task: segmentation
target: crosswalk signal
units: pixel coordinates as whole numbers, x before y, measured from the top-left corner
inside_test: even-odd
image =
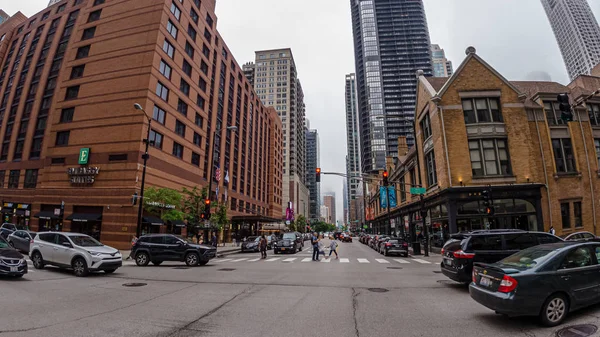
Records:
[[[316,169],[316,182],[320,182],[320,178],[321,170],[318,166]]]
[[[568,95],[567,93],[563,93],[558,95],[557,98],[559,104],[559,108],[561,112],[561,119],[566,122],[569,121],[573,121],[573,115]]]
[[[495,210],[494,206],[488,206],[485,211],[486,215],[493,216],[495,214]]]
[[[211,202],[210,199],[205,199],[205,203],[204,216],[203,218],[207,220],[210,219],[211,215],[211,209],[210,211],[211,206]]]
[[[384,186],[388,186],[389,185],[388,176],[388,171],[383,171],[383,175],[382,173],[383,179],[383,184]]]

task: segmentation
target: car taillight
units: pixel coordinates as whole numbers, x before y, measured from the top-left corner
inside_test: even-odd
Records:
[[[471,259],[475,257],[475,254],[473,253],[467,253],[462,250],[458,250],[452,253],[455,258],[462,259]]]
[[[408,243],[403,243],[403,247],[408,247]]]
[[[393,245],[390,243],[386,243],[385,245],[386,247],[390,247]]]
[[[445,251],[443,247],[441,250],[441,255],[445,255],[444,254]]]
[[[472,282],[475,283],[476,283],[476,276],[478,275],[476,270],[474,269],[473,268],[472,277]]]
[[[511,292],[512,291],[517,287],[517,280],[505,274],[498,288],[498,292],[507,293]]]

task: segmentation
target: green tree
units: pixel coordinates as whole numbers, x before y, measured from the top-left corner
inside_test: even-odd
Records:
[[[306,229],[306,225],[307,223],[306,218],[302,215],[298,215],[294,222],[295,228],[295,230],[299,232],[304,233]]]
[[[227,208],[226,203],[216,204],[214,214],[212,214],[210,220],[214,227],[219,230],[219,231],[223,229],[223,227],[229,223],[229,221],[227,217]]]
[[[153,214],[158,214],[163,221],[172,221],[183,220],[185,214],[181,211],[182,201],[181,194],[173,189],[150,187],[145,189],[144,194],[143,206],[146,211]]]
[[[207,188],[203,188],[200,190],[197,186],[190,190],[184,187],[181,192],[183,196],[183,211],[186,213],[184,217],[188,222],[192,224],[196,224],[200,221],[201,215],[204,211],[205,205],[205,201],[207,194]]]

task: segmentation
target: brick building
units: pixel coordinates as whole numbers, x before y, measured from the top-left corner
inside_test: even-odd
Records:
[[[0,26],[0,190],[4,220],[30,226],[34,230],[82,231],[98,237],[107,244],[124,248],[136,230],[137,208],[132,206],[132,195],[140,192],[144,144],[148,123],[142,111],[134,109],[134,103],[139,103],[152,120],[146,185],[176,189],[207,186],[212,162],[220,168],[222,179],[213,183],[212,199],[216,200],[215,189],[219,187],[219,202],[226,202],[231,216],[252,230],[258,230],[259,222],[282,218],[282,126],[275,110],[263,106],[216,29],[215,1],[147,0],[62,0],[29,18],[17,13]],[[144,232],[180,231],[174,226],[157,226],[152,214],[144,214]],[[227,130],[227,126],[237,126],[237,131]],[[211,152],[213,141],[215,145],[214,159]],[[239,225],[225,229],[237,231]],[[226,175],[229,179],[228,186],[224,186]]]
[[[422,186],[426,188],[423,204],[427,214],[425,223],[431,226],[434,244],[441,244],[441,238],[458,231],[492,228],[517,228],[527,230],[548,231],[552,224],[558,235],[583,230],[596,233],[600,188],[600,95],[587,97],[600,87],[600,77],[582,75],[566,86],[553,82],[508,81],[475,53],[475,48],[468,48],[466,58],[451,78],[427,78],[418,73],[416,120],[417,148],[399,147],[398,160],[388,162],[390,180],[396,184],[399,206],[390,212],[394,223],[401,225],[390,228],[384,211],[378,206],[379,198],[376,183],[370,186],[371,196],[369,206],[374,209],[373,231],[389,233],[408,230],[413,236],[420,232],[423,223],[420,198],[409,193],[410,186]],[[562,120],[557,101],[557,94],[568,93],[572,102],[581,103],[574,110],[574,120],[567,122]],[[486,214],[482,192],[490,189],[495,214]]]

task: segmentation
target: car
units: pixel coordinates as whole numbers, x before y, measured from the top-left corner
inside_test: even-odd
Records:
[[[245,242],[242,242],[241,248],[241,252],[258,252],[260,247],[259,248],[260,237],[256,236],[252,236],[247,238]]]
[[[341,241],[344,242],[352,242],[352,237],[348,234],[342,234],[340,238]]]
[[[133,246],[131,253],[135,260],[137,266],[147,266],[151,261],[153,265],[157,266],[166,261],[184,262],[189,266],[205,265],[212,259],[216,257],[217,249],[214,247],[201,244],[194,244],[186,241],[172,234],[149,234],[140,237]]]
[[[0,237],[0,276],[7,276],[20,278],[21,277],[28,273],[28,266],[26,261],[23,255],[15,249],[9,245],[9,244],[5,239]]]
[[[69,232],[43,232],[36,235],[30,246],[30,255],[34,268],[41,269],[48,265],[52,265],[61,268],[65,268],[72,269],[75,276],[80,277],[87,276],[90,272],[103,271],[108,274],[115,272],[118,268],[122,266],[122,256],[118,249],[105,245],[88,235],[79,233]]]
[[[582,231],[580,232],[576,232],[574,233],[561,235],[561,238],[566,241],[596,241],[600,242],[599,238],[593,234],[589,232]]]
[[[376,251],[382,254],[383,254],[383,247],[384,247],[386,242],[390,240],[390,237],[385,237],[381,240],[380,240],[376,248]]]
[[[408,244],[403,238],[397,237],[393,237],[386,241],[381,249],[383,256],[396,255],[394,254],[405,256],[403,257],[408,257],[409,253],[408,248]]]
[[[18,229],[16,225],[11,223],[3,223],[0,227],[0,237],[2,237],[5,239],[7,239],[9,235],[16,231]]]
[[[498,313],[510,316],[537,316],[545,326],[555,326],[561,324],[570,312],[600,302],[600,294],[598,290],[598,276],[600,272],[600,242],[590,242],[564,241],[556,243],[536,246],[520,251],[494,264],[476,263],[472,275],[472,282],[469,287],[470,296],[477,302]]]
[[[29,231],[21,230],[17,230],[10,234],[7,239],[8,243],[13,247],[18,250],[27,254],[29,254],[30,246],[33,240],[37,233]]]
[[[509,230],[488,230],[486,231],[476,231],[469,233],[454,234],[451,238],[444,246],[441,251],[442,259],[440,266],[442,273],[447,277],[457,282],[467,284],[471,282],[471,275],[474,262],[494,263],[519,251],[527,248],[541,244],[561,242],[563,240],[551,234],[542,232],[532,232]]]
[[[294,232],[283,233],[279,239],[273,243],[274,254],[285,252],[289,252],[296,254],[295,253],[299,251],[302,251],[304,243],[301,237],[300,233]]]
[[[341,240],[341,234],[343,233],[339,232],[334,232],[333,235],[334,239],[339,240]]]
[[[375,241],[374,241],[372,246],[370,247],[377,251],[379,251],[379,248],[381,243],[389,238],[389,236],[385,235],[379,235]]]

